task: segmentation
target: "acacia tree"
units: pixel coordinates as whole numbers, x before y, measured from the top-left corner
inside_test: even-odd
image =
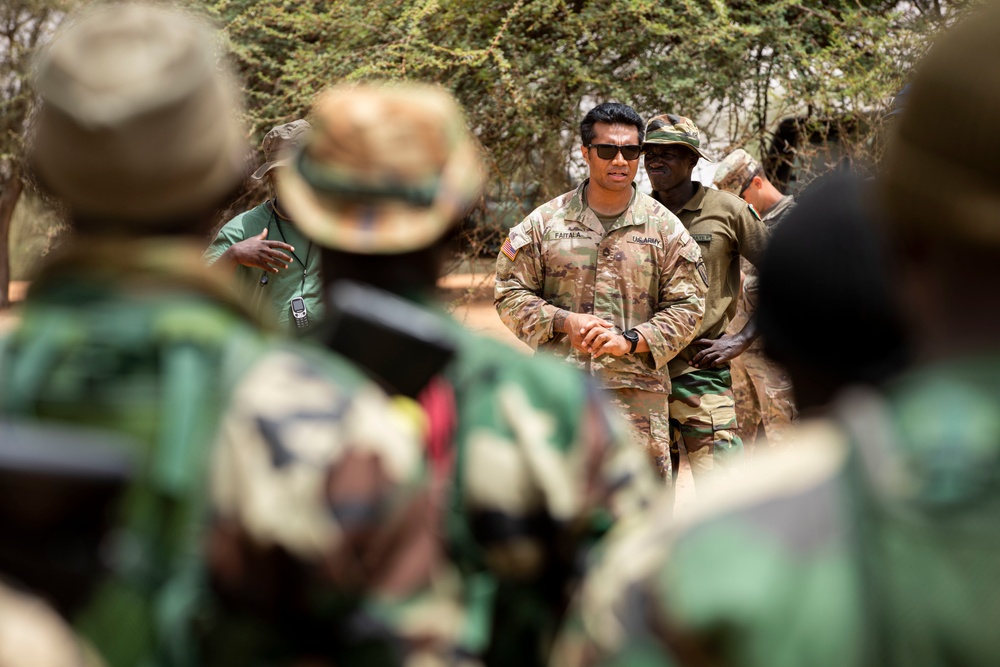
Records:
[[[47,40],[73,3],[69,0],[5,0],[0,5],[0,308],[9,305],[10,257],[9,239],[10,225],[14,211],[24,189],[24,177],[21,160],[26,130],[34,105],[34,99],[28,81],[32,59],[39,47]]]

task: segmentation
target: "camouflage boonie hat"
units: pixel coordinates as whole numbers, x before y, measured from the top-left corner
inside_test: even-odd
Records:
[[[720,161],[714,175],[713,184],[719,189],[740,196],[749,185],[754,177],[762,174],[761,164],[744,149],[736,149]]]
[[[479,151],[469,132],[461,109],[452,96],[440,87],[414,84],[366,84],[337,86],[324,93],[314,107],[314,129],[306,146],[278,176],[278,195],[304,233],[322,246],[359,254],[393,254],[409,252],[429,246],[451,228],[480,194],[483,178]]]
[[[206,23],[180,11],[137,3],[105,6],[73,18],[36,63],[35,89],[42,99],[29,159],[44,185],[76,211],[96,218],[156,221],[212,207],[241,181],[245,170],[246,135],[237,120],[241,105],[237,88],[231,76],[216,64],[214,32]]]
[[[951,242],[978,243],[1000,249],[1000,131],[995,120],[1000,114],[1000,86],[993,84],[1000,79],[1000,3],[988,3],[939,38],[917,70],[906,97],[905,107],[896,119],[881,175],[875,180],[888,214],[882,218],[899,232]]]
[[[662,114],[652,118],[646,123],[644,144],[656,144],[663,145],[678,144],[687,146],[696,152],[699,156],[708,161],[713,161],[702,148],[702,135],[691,119],[673,114]]]
[[[276,126],[269,131],[264,137],[261,146],[265,161],[252,175],[253,179],[260,180],[272,169],[289,164],[295,150],[305,145],[311,126],[306,120],[300,119],[291,122]]]

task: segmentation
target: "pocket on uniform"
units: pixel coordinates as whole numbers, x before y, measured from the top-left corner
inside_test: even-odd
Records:
[[[737,428],[736,410],[734,406],[724,406],[712,410],[711,415],[713,431],[730,430]]]

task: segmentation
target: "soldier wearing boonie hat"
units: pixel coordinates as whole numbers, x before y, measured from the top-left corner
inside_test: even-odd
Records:
[[[737,433],[746,445],[753,447],[760,424],[764,429],[768,444],[772,446],[782,441],[797,414],[790,378],[785,370],[764,354],[762,341],[756,339],[745,352],[731,360],[731,368],[738,426]],[[783,196],[766,177],[761,163],[743,149],[736,149],[719,162],[714,177],[714,187],[739,196],[760,211],[762,219],[770,233],[794,206],[794,199],[791,195]],[[756,307],[758,278],[756,269],[745,259],[741,259],[743,279],[737,310],[727,330],[730,335],[737,335],[750,319]]]
[[[116,539],[101,547],[110,570],[76,616],[77,629],[111,665],[196,663],[192,622],[203,599],[196,558],[201,542],[203,472],[218,416],[231,383],[255,357],[262,340],[252,318],[219,275],[203,266],[202,239],[241,181],[245,170],[245,132],[238,121],[240,98],[231,73],[217,66],[213,28],[187,14],[158,6],[130,3],[100,7],[70,18],[38,60],[34,87],[41,99],[27,158],[40,183],[67,206],[71,229],[68,238],[47,258],[33,281],[17,326],[0,341],[0,414],[43,426],[49,421],[103,428],[134,442],[135,480],[114,516]]]
[[[802,206],[831,219],[847,214],[856,230],[825,235],[828,245],[841,244],[841,263],[857,259],[874,292],[825,315],[832,326],[820,339],[835,339],[846,329],[849,349],[875,351],[853,370],[843,349],[827,352],[811,338],[785,357],[810,373],[801,395],[822,402],[845,379],[879,382],[901,360],[890,346],[900,344],[887,283],[895,281],[916,355],[910,368],[878,390],[850,387],[828,405],[828,418],[798,427],[791,450],[754,464],[752,493],[719,495],[687,526],[656,519],[604,549],[608,556],[583,591],[580,630],[560,664],[700,664],[769,667],[864,665],[990,667],[1000,653],[1000,635],[989,621],[1000,607],[1000,544],[995,527],[1000,521],[1000,419],[1000,296],[1000,164],[995,157],[1000,149],[1000,41],[1000,3],[983,3],[939,35],[916,70],[906,107],[898,116],[882,169],[872,185],[882,196],[874,221],[889,244],[858,222],[858,209],[872,208],[865,187],[842,177],[803,196]],[[832,225],[789,218],[776,233],[783,251],[818,250],[799,224],[819,230]],[[799,260],[773,264],[769,256],[762,277],[794,278]],[[771,292],[782,304],[797,308],[803,286]],[[851,287],[831,290],[831,296],[851,302],[852,286],[867,287],[855,276]],[[806,279],[836,287],[837,276],[821,276],[810,266]]]
[[[601,518],[635,510],[656,488],[642,453],[620,446],[619,435],[595,390],[572,369],[551,359],[527,357],[498,342],[469,333],[432,303],[439,271],[467,211],[479,198],[484,176],[479,150],[454,99],[440,87],[412,84],[339,85],[323,94],[313,107],[311,139],[277,178],[278,197],[320,250],[332,317],[318,329],[324,333],[342,320],[336,299],[343,289],[368,290],[372,307],[388,298],[401,316],[448,342],[455,354],[418,395],[428,439],[426,452],[337,438],[309,439],[315,414],[302,406],[337,405],[314,397],[321,372],[314,368],[270,369],[284,379],[276,387],[264,380],[246,390],[253,403],[236,400],[231,432],[219,449],[232,459],[261,461],[262,472],[219,480],[220,513],[235,518],[254,544],[282,546],[306,566],[321,566],[328,586],[350,581],[368,597],[349,617],[321,627],[379,628],[379,635],[339,633],[332,661],[348,663],[354,640],[391,651],[394,662],[419,663],[421,653],[434,652],[438,658],[501,656],[501,662],[540,662],[564,604],[562,593],[579,548],[606,528]],[[271,456],[272,423],[285,446],[333,466],[333,474],[312,476],[327,489],[295,505],[305,521],[289,523],[282,487],[295,481]],[[372,512],[344,514],[333,496],[360,495]],[[366,474],[340,474],[354,461],[368,462]],[[430,504],[407,499],[407,490],[432,496]],[[367,350],[400,358],[400,349]],[[382,535],[354,545],[352,536]],[[344,567],[362,563],[359,573]]]
[[[709,288],[705,304],[705,316],[695,340],[672,361],[669,368],[672,387],[669,403],[669,412],[673,439],[672,456],[677,457],[680,444],[686,449],[696,481],[714,471],[726,472],[739,470],[743,460],[743,443],[736,431],[737,423],[729,362],[748,348],[756,336],[752,321],[734,336],[725,332],[736,311],[740,287],[740,256],[754,263],[759,261],[766,243],[767,231],[753,207],[729,193],[707,188],[691,178],[699,158],[709,159],[701,132],[691,119],[673,114],[662,114],[648,120],[643,148],[645,168],[653,189],[652,196],[676,215],[698,243],[704,260]]]
[[[306,142],[311,126],[306,120],[300,119],[273,127],[265,136],[260,146],[265,160],[250,177],[266,182],[269,196],[266,201],[236,216],[221,228],[205,253],[207,262],[236,271],[235,278],[243,299],[254,308],[265,323],[287,334],[302,333],[323,318],[322,287],[319,274],[319,254],[308,237],[303,234],[274,191],[274,175],[287,167],[293,154]]]

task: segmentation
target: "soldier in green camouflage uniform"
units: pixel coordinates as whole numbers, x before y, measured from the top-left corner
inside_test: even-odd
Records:
[[[76,628],[112,666],[194,663],[191,625],[200,601],[201,567],[197,553],[207,452],[228,388],[263,345],[252,319],[234,297],[226,279],[203,266],[201,241],[222,205],[242,180],[246,150],[244,130],[234,119],[239,110],[238,93],[229,75],[217,68],[212,30],[184,14],[137,4],[103,8],[72,20],[39,61],[35,88],[42,99],[29,159],[40,182],[67,205],[72,230],[36,274],[16,328],[0,340],[0,413],[25,419],[95,426],[127,435],[138,444],[140,476],[119,513],[117,530],[105,548],[112,572],[73,621]]]
[[[731,362],[731,368],[738,426],[737,433],[746,445],[753,447],[759,426],[763,425],[768,444],[772,446],[781,443],[797,415],[790,378],[784,369],[764,354],[762,341],[757,340]],[[716,188],[739,196],[760,211],[762,220],[771,232],[794,206],[794,199],[791,195],[783,196],[766,177],[761,164],[743,149],[737,149],[720,161],[714,176],[714,184]],[[743,281],[737,309],[727,331],[729,335],[737,335],[750,319],[757,304],[757,271],[745,258],[741,258]]]
[[[529,358],[499,343],[467,332],[432,302],[437,276],[460,219],[479,195],[482,179],[480,158],[457,103],[440,88],[385,84],[337,87],[327,92],[314,107],[312,140],[278,179],[278,194],[305,233],[322,248],[323,274],[331,299],[347,278],[403,297],[425,327],[436,330],[454,346],[455,357],[424,387],[416,414],[428,440],[424,449],[375,437],[380,412],[335,425],[342,392],[334,391],[322,366],[277,356],[245,380],[225,424],[213,490],[219,517],[214,563],[223,585],[258,594],[255,632],[237,634],[257,643],[225,650],[230,663],[239,664],[266,656],[309,657],[322,664],[450,664],[543,665],[584,549],[621,517],[637,513],[658,487],[642,452],[625,445],[597,391],[574,370],[553,360]],[[284,561],[285,577],[260,576]]]
[[[690,119],[672,114],[664,114],[651,119],[646,123],[645,167],[653,188],[652,196],[676,215],[700,246],[708,276],[709,290],[705,298],[705,316],[693,342],[678,354],[668,367],[672,385],[669,408],[674,440],[674,457],[681,443],[686,449],[696,481],[716,470],[731,472],[739,469],[743,459],[743,443],[736,433],[737,423],[729,362],[750,346],[756,336],[752,320],[736,335],[726,335],[726,329],[736,310],[740,286],[740,256],[756,264],[766,244],[767,231],[753,207],[728,193],[710,189],[690,178],[699,157],[709,159],[701,145],[701,133]]]
[[[539,207],[511,231],[497,259],[495,302],[499,315],[508,328],[532,348],[558,356],[590,374],[612,394],[664,476],[669,478],[669,427],[665,399],[672,388],[666,365],[690,342],[702,319],[707,282],[696,243],[672,214],[635,188],[633,181],[638,165],[642,120],[625,105],[606,104],[594,108],[581,123],[582,153],[590,168],[590,178],[579,187]],[[605,159],[601,145],[614,144],[625,147]],[[623,153],[630,145],[635,149],[627,158]],[[623,334],[635,335],[634,345]]]
[[[883,222],[901,269],[899,290],[913,297],[905,303],[923,363],[892,382],[882,396],[868,391],[853,391],[839,400],[832,421],[813,422],[795,434],[796,447],[773,459],[774,468],[687,524],[641,530],[614,548],[584,595],[583,642],[570,631],[557,664],[895,666],[994,665],[1000,652],[1000,636],[996,631],[1000,585],[995,573],[1000,550],[1000,480],[996,473],[1000,459],[1000,328],[995,314],[1000,286],[997,273],[986,269],[1000,261],[1000,190],[996,159],[1000,138],[994,119],[1000,111],[1000,88],[982,83],[1000,77],[1000,5],[991,4],[940,38],[918,70],[876,184],[887,216]],[[874,346],[867,327],[848,319],[856,349],[880,348],[895,341],[879,337]],[[761,271],[761,309],[768,298],[769,254]],[[797,209],[776,233],[775,242],[797,221]],[[812,348],[813,358],[824,359],[821,349]]]

